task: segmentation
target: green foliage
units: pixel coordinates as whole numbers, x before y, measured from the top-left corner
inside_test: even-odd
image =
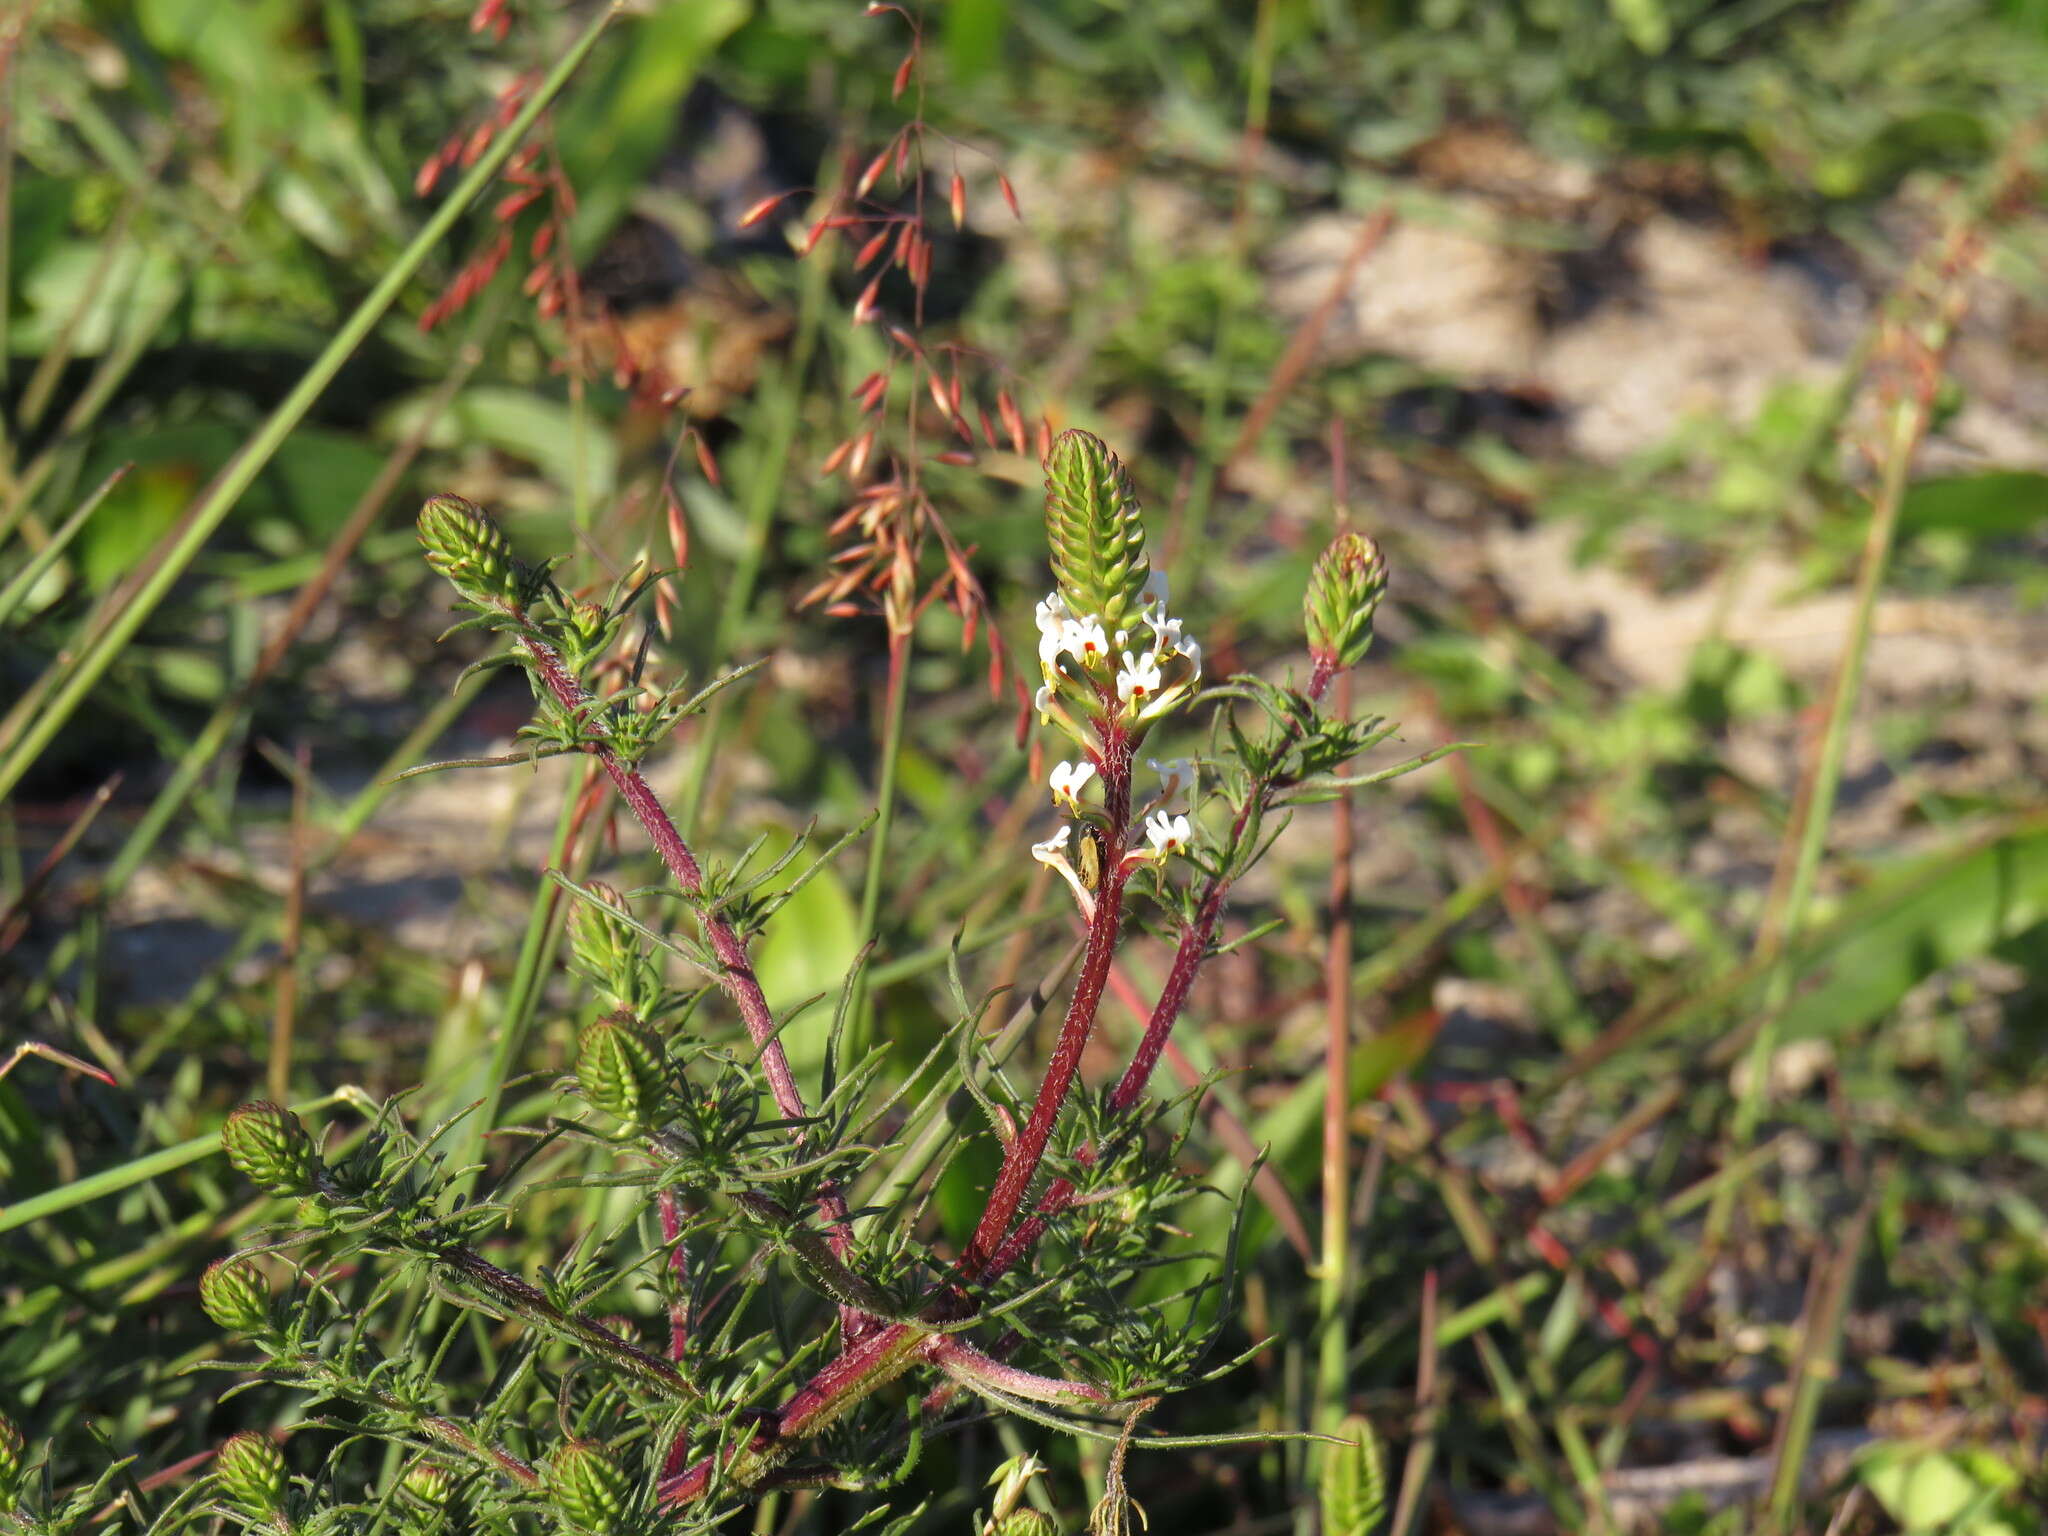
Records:
[[[1310,655],[1341,668],[1355,667],[1363,660],[1372,642],[1372,619],[1386,588],[1386,565],[1376,545],[1363,534],[1349,532],[1339,535],[1316,560],[1303,601],[1303,620]]]
[[[1864,687],[1816,881],[1774,956],[1836,627],[1870,529],[1872,391],[1853,335],[1907,248],[2027,141],[2048,35],[2034,1],[1403,0],[1374,6],[957,2],[913,19],[822,0],[628,6],[522,142],[576,193],[559,238],[591,309],[542,314],[525,292],[551,202],[499,216],[518,183],[411,190],[423,160],[474,142],[576,46],[564,11],[514,6],[503,38],[460,6],[45,2],[10,40],[0,540],[0,1407],[0,1530],[485,1532],[1068,1530],[1102,1487],[1101,1520],[1203,1532],[1215,1520],[1373,1530],[1389,1495],[1366,1409],[1423,1476],[1403,1508],[1485,1497],[1565,1529],[1596,1527],[1610,1474],[1710,1444],[1762,1447],[1927,1418],[1934,1449],[1890,1439],[1855,1464],[1858,1509],[1905,1529],[2033,1533],[2044,1200],[2035,1102],[2047,947],[2031,661],[2045,500],[2033,454],[1996,462],[1976,425],[2030,390],[2040,236],[2017,196],[1986,222],[1972,365],[1931,375],[1940,472],[1906,487],[1875,632],[1909,663]],[[1443,179],[1545,258],[1541,326],[1632,303],[1621,256],[1642,217],[1713,225],[1779,278],[1825,269],[1824,362],[1617,465],[1573,462],[1531,382],[1342,357],[1347,315],[1291,346],[1267,256],[1331,205],[1426,217]],[[1046,684],[1080,759],[1151,751],[1118,844],[1101,773],[1048,810],[978,651],[992,628],[1014,645],[1046,583],[1029,452],[973,420],[999,386],[1031,417],[1100,429],[1057,438],[1046,497],[1057,590],[1163,673],[1118,698],[1127,656],[1054,654]],[[903,614],[903,633],[799,607],[838,548],[822,530],[906,487],[988,601],[966,651],[951,595]],[[1571,590],[1540,620],[1500,588],[1495,535],[1561,518],[1589,575],[1676,608],[1716,593],[1706,637],[1645,684]],[[1115,963],[1018,1216],[1045,1227],[986,1284],[958,1278],[1086,971],[1068,949],[1122,880]],[[613,321],[673,355],[746,332],[719,308],[730,284],[772,338],[683,416],[614,369]],[[788,251],[897,128],[910,148],[860,203],[895,231],[922,208],[938,280],[913,296],[892,246],[851,272],[857,238],[828,227],[805,265]],[[1129,1104],[1116,1086],[1215,891],[1229,896],[1155,1080]],[[1377,556],[1317,560],[1334,495],[1366,507],[1402,578],[1390,609]],[[621,815],[614,770],[673,806],[692,880]],[[493,645],[433,647],[422,548]],[[1760,558],[1802,578],[1766,626],[1730,623]],[[1417,437],[1394,394],[1419,384],[1483,425]],[[1761,1514],[1690,1499],[1661,1512],[1671,1530],[1751,1530]],[[441,754],[519,773],[421,788],[398,770]],[[419,317],[502,239],[505,263],[451,319]],[[1329,1092],[1330,996],[1349,980],[1350,1078]],[[1348,795],[1355,880],[1337,925],[1327,862]],[[784,1438],[777,1416],[837,1369],[857,1383]],[[882,434],[846,486],[808,473],[868,424]],[[1486,743],[1456,766],[1362,796],[1458,736]],[[1312,693],[1318,655],[1355,668],[1351,719]],[[382,511],[448,484],[503,512],[438,497],[415,535]],[[988,1465],[1026,1446],[1044,1458],[970,1512]],[[1400,296],[1384,247],[1357,268],[1352,295]],[[1801,1296],[1841,1284],[1840,1348]],[[1233,1436],[1339,1425],[1345,1447]],[[877,878],[861,893],[835,858],[862,837]],[[811,186],[745,231],[735,213],[764,194]],[[1347,1116],[1349,1170],[1323,1162],[1330,1114]],[[1508,384],[1520,411],[1500,438],[1481,401]],[[1834,1489],[1792,1512],[1817,1531],[1840,1511]],[[847,403],[886,354],[884,405]],[[966,374],[958,421],[922,400]],[[922,371],[883,336],[914,324]],[[1867,1200],[1874,1244],[1843,1247]]]
[[[1322,1527],[1327,1536],[1371,1536],[1385,1512],[1387,1494],[1381,1445],[1369,1421],[1353,1415],[1342,1421],[1335,1432],[1343,1445],[1322,1444],[1317,1450],[1321,1465],[1319,1490]]]

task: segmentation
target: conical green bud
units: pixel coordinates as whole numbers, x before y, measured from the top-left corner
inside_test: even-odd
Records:
[[[1072,428],[1056,437],[1044,462],[1047,489],[1046,520],[1052,570],[1059,593],[1074,616],[1099,618],[1108,634],[1130,627],[1141,609],[1148,568],[1141,509],[1126,468],[1097,436]]]
[[[284,1511],[288,1479],[282,1450],[265,1435],[244,1431],[228,1439],[216,1456],[215,1473],[221,1489],[231,1502],[254,1519],[272,1519]]]
[[[992,1524],[992,1536],[1060,1536],[1061,1526],[1055,1518],[1036,1509],[1018,1509]]]
[[[1386,1485],[1380,1443],[1370,1423],[1359,1415],[1345,1418],[1335,1433],[1348,1444],[1321,1444],[1316,1448],[1320,1459],[1319,1492],[1323,1530],[1327,1536],[1366,1536],[1377,1527],[1386,1504]]]
[[[600,1018],[585,1028],[580,1036],[576,1072],[584,1096],[591,1104],[620,1120],[632,1122],[654,1119],[658,1114],[665,1086],[661,1043],[656,1036],[629,1013],[621,1009]]]
[[[304,1195],[312,1193],[322,1164],[311,1138],[297,1117],[281,1106],[269,1101],[256,1101],[237,1108],[225,1122],[220,1136],[230,1162],[259,1187],[276,1194]]]
[[[408,1469],[402,1480],[402,1487],[405,1493],[420,1504],[432,1509],[446,1508],[454,1498],[456,1483],[455,1477],[446,1467],[430,1462],[419,1462]]]
[[[548,1472],[548,1492],[557,1509],[575,1526],[602,1536],[622,1525],[629,1511],[629,1487],[625,1472],[602,1446],[582,1441],[568,1443],[556,1452]]]
[[[0,1414],[0,1513],[9,1513],[15,1508],[25,1472],[25,1438],[19,1427],[3,1414]]]
[[[498,605],[516,604],[520,600],[523,569],[511,555],[510,546],[501,530],[479,507],[460,497],[443,493],[427,500],[417,519],[418,534],[428,565],[451,582],[462,596],[474,602]]]
[[[603,990],[614,1007],[635,1012],[651,1007],[658,1000],[661,986],[652,966],[648,964],[640,935],[630,924],[592,901],[577,906],[571,924],[572,952],[576,966]],[[629,911],[625,898],[614,888],[594,880],[588,886],[591,895],[618,911]]]
[[[1363,659],[1373,639],[1372,618],[1386,587],[1386,563],[1376,543],[1365,535],[1349,531],[1339,534],[1316,561],[1304,597],[1304,622],[1310,654],[1319,662],[1347,669]]]
[[[207,1316],[220,1327],[234,1332],[259,1333],[268,1331],[270,1324],[270,1289],[254,1263],[236,1256],[218,1260],[208,1266],[199,1283],[200,1303]]]

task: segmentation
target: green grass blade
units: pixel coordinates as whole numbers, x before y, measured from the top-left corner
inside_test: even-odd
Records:
[[[478,198],[575,71],[617,11],[613,5],[600,13],[569,49],[504,132],[484,154],[344,324],[305,375],[183,519],[183,534],[95,647],[77,660],[29,730],[0,763],[0,799],[8,795],[89,693],[116,656],[160,602],[244,492],[257,477],[467,208]]]

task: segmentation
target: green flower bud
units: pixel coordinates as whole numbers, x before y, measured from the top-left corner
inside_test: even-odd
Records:
[[[1097,436],[1072,428],[1056,437],[1044,463],[1047,488],[1046,521],[1052,570],[1059,593],[1075,618],[1099,618],[1108,634],[1130,627],[1142,608],[1148,565],[1140,507],[1126,467]]]
[[[408,1469],[402,1480],[403,1491],[420,1504],[435,1510],[446,1508],[453,1500],[456,1488],[456,1478],[447,1468],[432,1462],[419,1462]]]
[[[992,1524],[991,1536],[1060,1536],[1061,1526],[1055,1518],[1036,1509],[1018,1509]]]
[[[288,1480],[283,1453],[268,1436],[253,1432],[240,1432],[229,1439],[218,1451],[214,1471],[222,1491],[235,1506],[255,1519],[273,1519],[284,1511]]]
[[[0,1513],[9,1513],[15,1508],[25,1471],[25,1438],[21,1430],[4,1414],[0,1414]]]
[[[574,965],[601,988],[614,1007],[639,1014],[659,1001],[660,985],[653,968],[647,962],[640,935],[628,923],[588,901],[577,905],[570,925]],[[588,885],[592,895],[621,912],[630,909],[618,890],[595,880]]]
[[[620,1010],[601,1017],[585,1028],[580,1036],[576,1072],[584,1096],[591,1104],[620,1120],[630,1122],[652,1120],[658,1113],[665,1087],[662,1046],[658,1038],[628,1012]]]
[[[1315,562],[1305,594],[1303,611],[1308,647],[1316,661],[1342,668],[1354,667],[1365,655],[1373,639],[1372,618],[1386,587],[1386,563],[1376,543],[1364,534],[1346,531],[1338,535]]]
[[[1370,1423],[1360,1415],[1347,1416],[1334,1432],[1344,1443],[1319,1445],[1319,1496],[1323,1530],[1333,1536],[1362,1535],[1377,1528],[1386,1503],[1386,1483],[1380,1443]]]
[[[270,1328],[270,1289],[254,1264],[238,1256],[214,1261],[203,1273],[199,1285],[201,1306],[209,1318],[223,1329],[243,1333],[263,1333]]]
[[[422,507],[416,525],[427,563],[470,601],[498,605],[516,604],[520,600],[523,569],[511,555],[509,543],[499,528],[479,507],[458,496],[444,494],[431,497]]]
[[[548,1492],[557,1509],[576,1527],[602,1535],[620,1527],[629,1512],[629,1491],[626,1473],[601,1445],[579,1441],[567,1444],[555,1453],[548,1474]]]
[[[285,1108],[270,1101],[257,1101],[241,1106],[230,1114],[221,1131],[222,1143],[231,1164],[261,1188],[276,1194],[305,1195],[313,1191],[323,1164],[311,1138],[298,1118]]]

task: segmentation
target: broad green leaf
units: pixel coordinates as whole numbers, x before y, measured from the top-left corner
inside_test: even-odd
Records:
[[[1981,955],[2048,920],[2048,827],[2037,823],[1986,845],[1935,855],[1863,892],[1829,927],[1830,937],[1802,957],[1802,970],[1825,978],[1790,1004],[1782,1026],[1783,1039],[1844,1034],[1880,1018],[1913,986],[1944,968]]]
[[[2048,521],[2048,475],[2024,471],[1999,471],[1975,475],[1927,480],[1910,487],[1900,507],[1900,528],[1906,534],[1943,530],[1984,538],[2026,533]]]
[[[703,63],[751,13],[751,0],[676,0],[652,8],[612,40],[606,62],[587,71],[563,110],[559,137],[566,167],[580,199],[575,241],[579,250],[592,249],[624,214],[630,197],[677,134],[677,114]]]
[[[788,1026],[780,1035],[794,1070],[805,1083],[815,1083],[821,1070],[837,997],[860,945],[857,910],[836,870],[822,870],[779,910],[754,948],[757,976],[778,1019],[799,1002],[822,993],[824,997]],[[816,851],[800,853],[787,872],[789,879],[808,866]]]
[[[1973,1536],[2003,1536],[2013,1530],[2006,1522],[1992,1518],[1986,1491],[1955,1459],[1944,1453],[1906,1445],[1882,1446],[1861,1461],[1858,1477],[1906,1534],[1952,1529]],[[1953,1525],[1975,1507],[1976,1516]]]
[[[566,495],[573,494],[580,465],[586,501],[593,506],[609,496],[616,481],[616,448],[613,436],[591,419],[579,430],[575,415],[564,401],[509,387],[481,386],[463,391],[435,423],[427,441],[435,448],[451,449],[468,442],[482,442],[541,470]],[[428,409],[429,396],[423,392],[395,406],[379,422],[380,433],[391,438],[405,435]]]

